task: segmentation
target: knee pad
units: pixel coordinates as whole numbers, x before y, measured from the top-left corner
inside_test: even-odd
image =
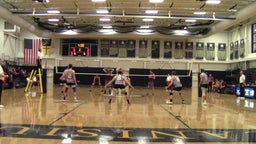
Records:
[[[65,88],[64,92],[67,93],[68,91],[68,87],[65,87]]]
[[[75,93],[76,91],[76,87],[72,87],[73,92]]]

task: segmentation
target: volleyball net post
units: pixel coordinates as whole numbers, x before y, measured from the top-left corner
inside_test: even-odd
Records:
[[[28,92],[29,91],[31,87],[33,82],[33,78],[35,75],[37,71],[33,69],[30,73],[30,75],[28,79],[27,80],[27,86],[26,84],[25,92]]]
[[[30,73],[29,78],[27,78],[27,84],[25,90],[25,92],[29,92],[33,84],[34,80],[34,79],[37,75],[37,70],[33,69],[32,70]],[[38,68],[39,83],[40,88],[40,92],[43,93],[42,77],[42,73],[41,68]]]

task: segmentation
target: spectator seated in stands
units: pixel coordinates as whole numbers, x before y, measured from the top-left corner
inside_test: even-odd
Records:
[[[220,80],[220,86],[218,90],[218,93],[224,93],[225,90],[227,86],[227,84],[224,80]]]
[[[13,75],[13,79],[14,87],[16,88],[25,87],[27,82],[26,77],[27,77],[26,72],[19,67],[15,68],[12,68],[11,73],[12,77]]]
[[[3,74],[8,75],[8,77],[5,77],[3,80],[2,88],[4,89],[8,89],[13,88],[13,84],[9,76],[6,72]]]
[[[217,79],[216,78],[212,86],[212,90],[216,92],[220,89],[220,81]]]

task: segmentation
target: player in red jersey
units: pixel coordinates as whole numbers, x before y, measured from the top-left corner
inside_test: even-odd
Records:
[[[105,68],[102,70],[106,73],[105,78],[105,85],[110,81],[112,80],[113,76],[114,69],[109,67]],[[107,92],[107,90],[110,95],[111,93],[112,85],[107,86],[109,87],[104,88],[104,94],[108,93]]]

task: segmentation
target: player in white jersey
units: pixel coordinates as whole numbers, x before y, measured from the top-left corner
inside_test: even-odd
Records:
[[[240,72],[239,84],[240,86],[240,97],[238,98],[243,99],[244,99],[244,92],[245,94],[244,89],[246,83],[244,82],[246,82],[246,78],[242,70]]]
[[[2,90],[2,85],[5,78],[9,76],[7,75],[5,75],[5,73],[1,65],[2,63],[3,65],[3,62],[0,58],[0,108],[3,108],[4,106],[4,104],[3,106],[1,102]]]
[[[125,88],[126,86],[127,85],[132,88],[134,87],[130,84],[130,83],[124,75],[123,77],[123,72],[119,70],[116,76],[113,77],[111,81],[106,84],[105,87],[106,88],[113,83],[114,83],[113,90],[114,95],[118,89],[121,89],[122,92],[124,92],[124,94],[126,97],[127,103],[130,104],[130,101],[128,95],[127,97],[127,92]],[[111,97],[108,102],[111,103],[112,99]]]
[[[169,100],[166,101],[166,103],[171,104],[173,103],[173,92],[176,91],[178,92],[180,97],[182,100],[182,104],[184,104],[184,99],[181,93],[182,88],[182,84],[179,77],[177,75],[176,77],[176,72],[174,71],[173,70],[170,76],[169,74],[166,80],[167,86],[165,87],[170,93]]]
[[[69,64],[68,67],[69,68],[64,71],[64,76],[66,80],[66,85],[65,85],[66,87],[64,91],[64,100],[66,99],[69,86],[70,87],[72,87],[74,97],[74,101],[77,102],[77,97],[76,93],[77,87],[77,82],[75,72],[73,69],[73,65],[71,64]]]
[[[201,86],[202,96],[203,100],[202,105],[206,106],[207,105],[206,98],[206,93],[208,93],[208,77],[204,70],[205,69],[201,69],[200,78],[200,88]]]

